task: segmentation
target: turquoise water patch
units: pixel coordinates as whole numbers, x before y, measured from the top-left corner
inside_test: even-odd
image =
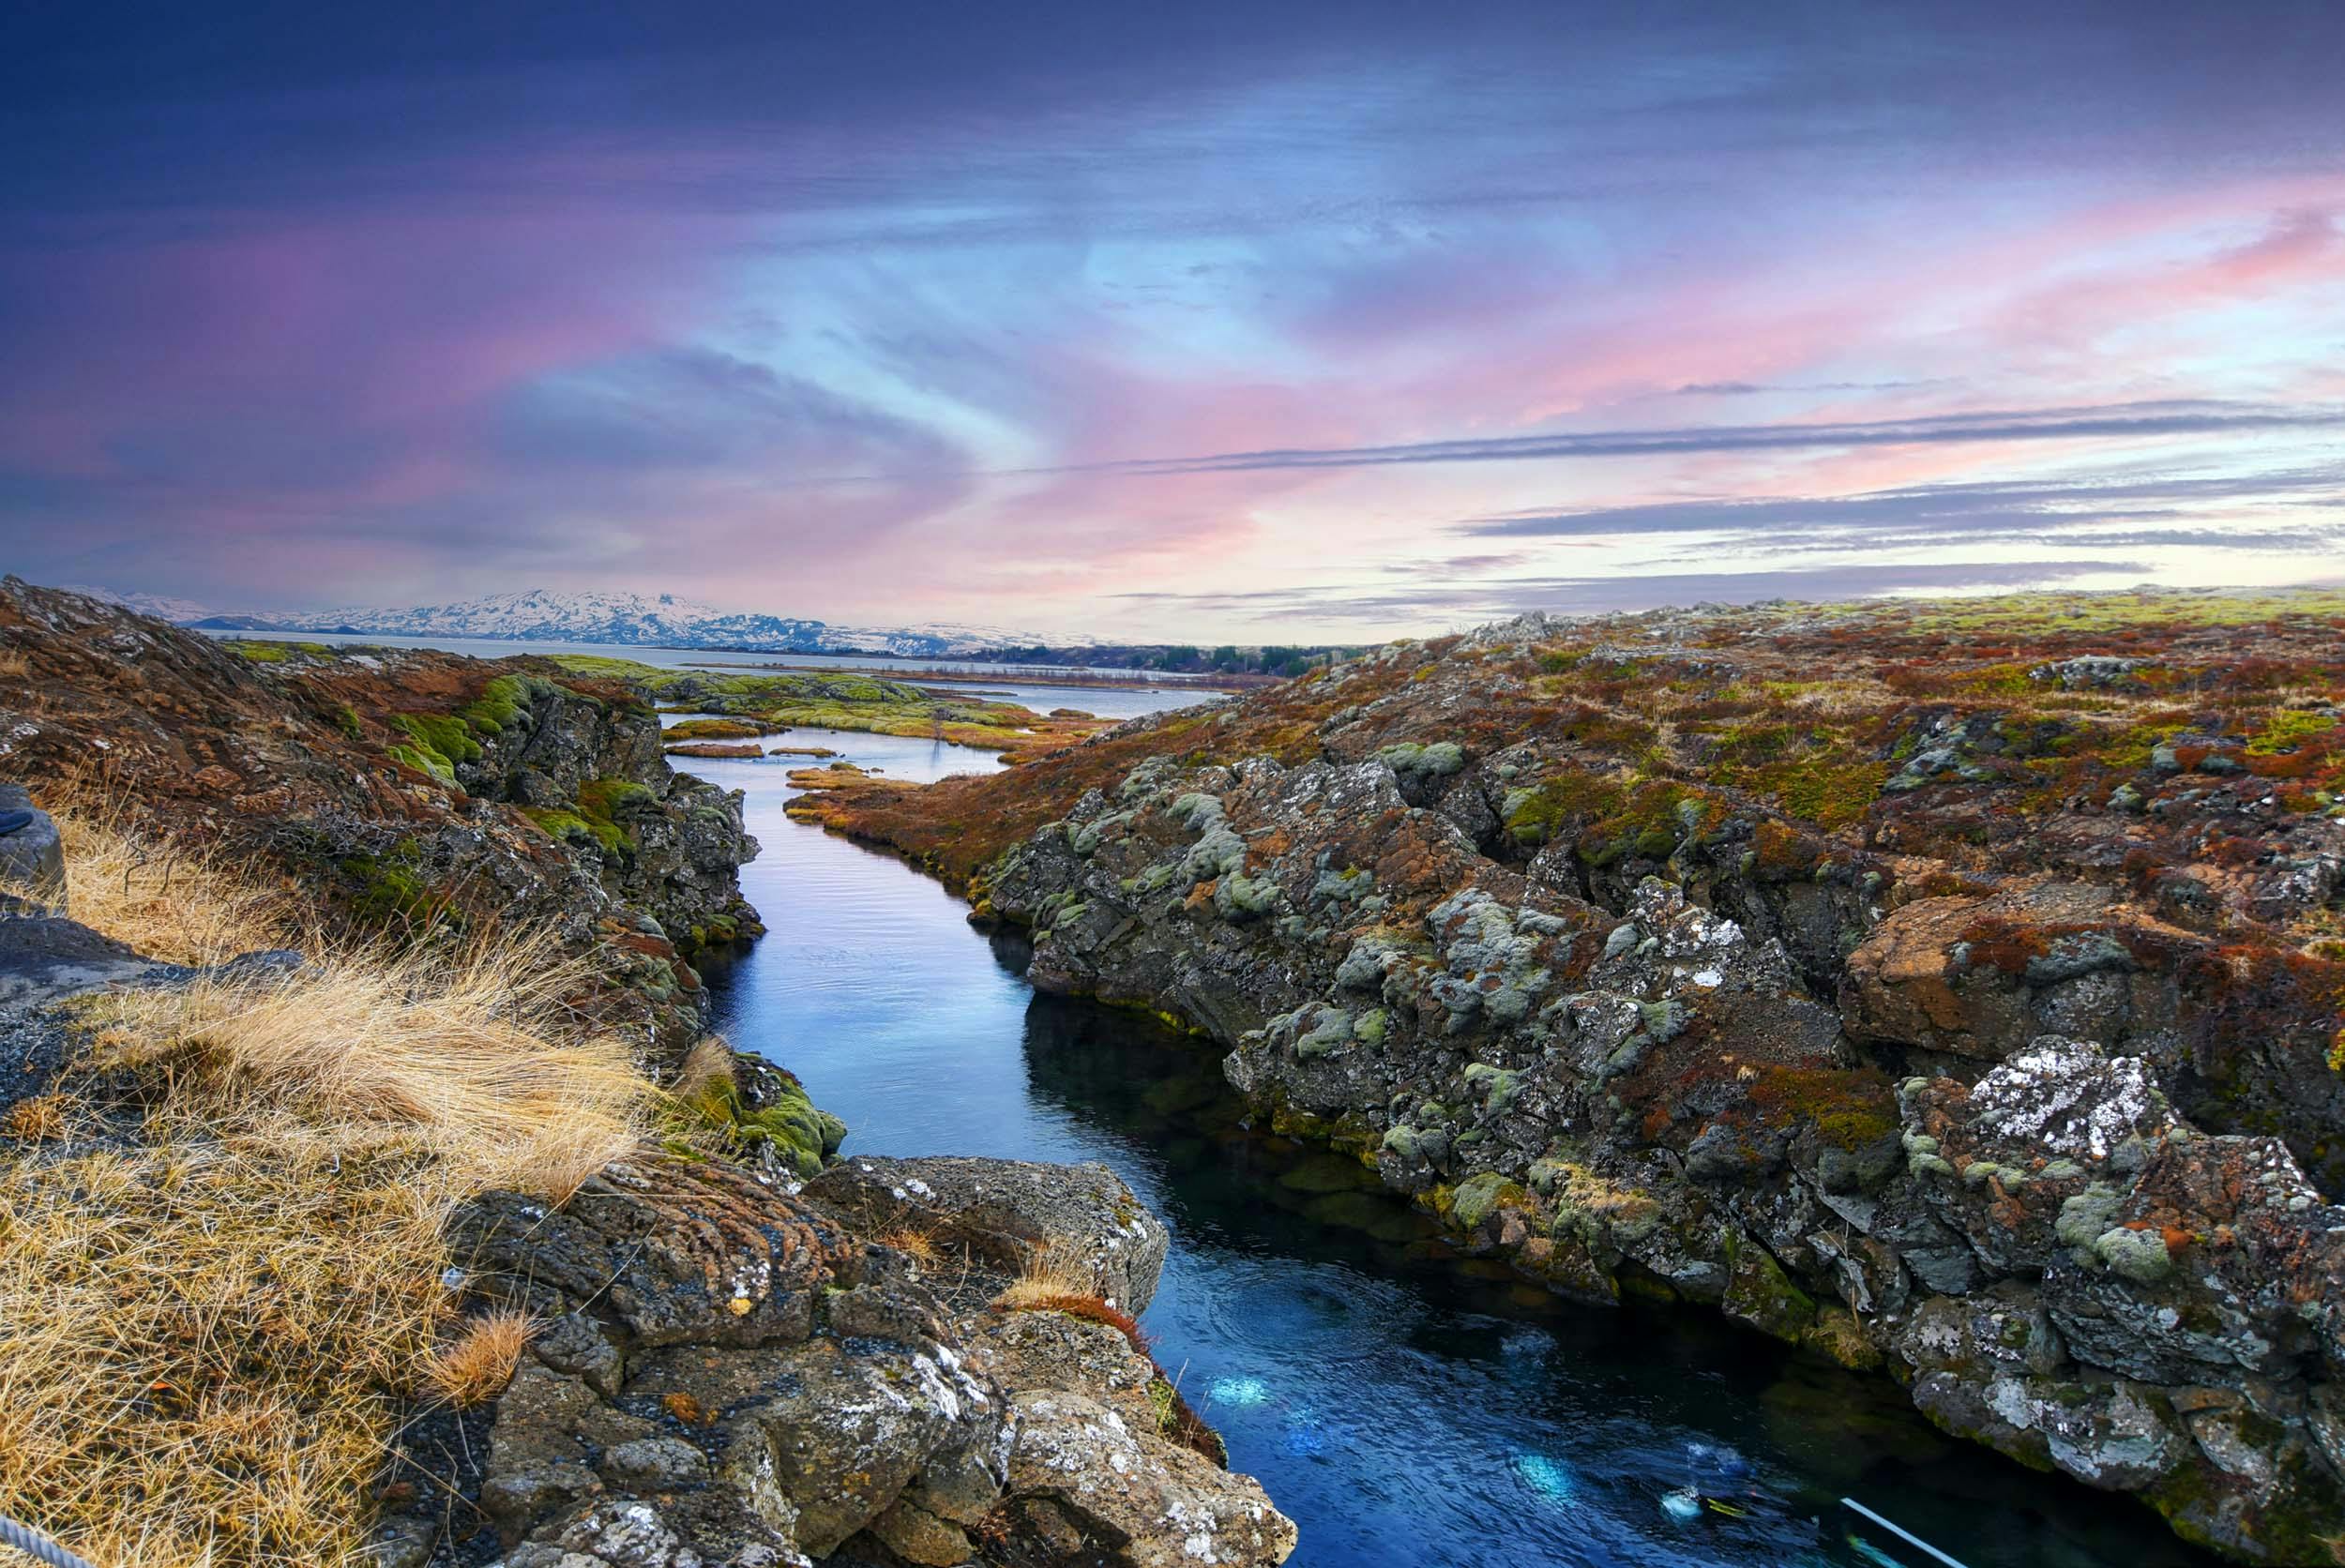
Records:
[[[1208,1389],[1209,1399],[1214,1406],[1242,1408],[1259,1406],[1268,1399],[1268,1389],[1263,1380],[1256,1377],[1223,1377],[1213,1380]]]
[[[1556,1500],[1569,1500],[1577,1495],[1577,1483],[1568,1470],[1560,1462],[1544,1455],[1533,1453],[1516,1455],[1513,1460],[1514,1472],[1530,1490],[1544,1498]]]

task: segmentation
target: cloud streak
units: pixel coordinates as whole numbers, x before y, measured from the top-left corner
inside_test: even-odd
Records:
[[[1551,576],[1478,584],[1431,584],[1415,588],[1304,596],[1287,592],[1176,594],[1138,592],[1115,596],[1116,599],[1198,615],[1240,615],[1262,626],[1290,625],[1298,617],[1373,626],[1389,620],[1456,625],[1540,611],[1561,613],[1594,613],[1708,602],[1746,604],[1779,599],[1823,601],[1896,594],[2051,587],[2084,578],[2124,577],[2145,570],[2140,561],[2097,558],[2059,562],[1949,564],[1854,564],[1752,571],[1651,572],[1608,576]]]
[[[2157,438],[2345,429],[2345,406],[2286,406],[2236,403],[2143,401],[2046,410],[1965,413],[1887,420],[1678,427],[1576,431],[1332,448],[1276,448],[1080,465],[1079,471],[1143,475],[1611,458],[1648,458],[1741,452],[1844,449],[1855,447]]]
[[[2333,505],[2345,489],[2345,463],[2214,475],[2099,476],[2054,482],[1979,481],[1948,482],[1838,496],[1722,497],[1476,518],[1453,525],[1453,532],[1475,537],[1521,539],[1734,533],[1764,539],[1799,533],[1832,539],[1923,528],[1934,543],[1986,535],[2009,535],[2110,521],[2131,521],[2240,505]]]

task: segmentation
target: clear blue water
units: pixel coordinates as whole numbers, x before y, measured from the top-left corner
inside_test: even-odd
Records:
[[[1142,1319],[1158,1358],[1302,1532],[1294,1562],[1307,1568],[1519,1568],[1552,1564],[1928,1564],[1908,1547],[1879,1556],[1848,1541],[1838,1498],[1853,1495],[1975,1568],[2195,1563],[2145,1510],[2037,1476],[1935,1433],[1888,1384],[1793,1358],[1779,1346],[1700,1311],[1579,1308],[1447,1250],[1422,1217],[1367,1182],[1356,1167],[1248,1127],[1209,1049],[1131,1014],[1031,991],[1017,942],[974,932],[960,903],[903,863],[783,818],[787,766],[776,761],[693,761],[691,771],[748,793],[749,821],[764,850],[742,879],[771,931],[715,982],[728,1035],[799,1073],[818,1103],[847,1120],[850,1151],[1107,1161],[1173,1230],[1161,1291]],[[991,756],[921,740],[802,731],[775,744],[822,744],[911,780],[992,768]],[[1664,1500],[1689,1484],[1748,1509],[1746,1517],[1672,1518]]]

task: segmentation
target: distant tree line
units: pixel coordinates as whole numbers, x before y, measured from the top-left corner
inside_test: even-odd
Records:
[[[1259,674],[1294,677],[1356,650],[1335,645],[1221,645],[1210,648],[1188,644],[1100,645],[1062,647],[1036,644],[990,650],[971,656],[983,660],[1006,663],[1076,665],[1192,674]]]

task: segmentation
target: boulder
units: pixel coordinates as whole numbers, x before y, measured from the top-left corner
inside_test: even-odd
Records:
[[[65,916],[68,912],[62,840],[53,820],[37,808],[29,792],[16,784],[0,783],[0,814],[23,808],[33,812],[31,824],[0,837],[0,918],[23,915]]]
[[[648,1156],[613,1167],[558,1210],[503,1194],[469,1204],[450,1229],[461,1286],[472,1295],[528,1304],[545,1323],[496,1410],[478,1500],[507,1547],[507,1568],[691,1568],[707,1563],[794,1565],[835,1556],[944,1565],[992,1560],[998,1545],[1045,1537],[1110,1567],[1194,1560],[1200,1540],[1224,1562],[1278,1562],[1294,1535],[1250,1478],[1230,1475],[1165,1429],[1155,1365],[1118,1330],[1053,1311],[956,1317],[922,1282],[915,1260],[861,1234],[912,1219],[955,1230],[974,1251],[1013,1262],[1035,1245],[1073,1244],[1105,1289],[1145,1300],[1162,1264],[1165,1232],[1107,1169],[973,1160],[849,1161],[801,1192],[725,1165]],[[1100,1436],[1018,1414],[1025,1397],[1087,1411]],[[386,1524],[386,1545],[409,1539],[396,1517]]]
[[[1169,1233],[1108,1167],[1094,1162],[1069,1166],[959,1156],[896,1158],[857,1155],[840,1160],[809,1182],[802,1195],[869,1234],[910,1228],[963,1249],[1009,1273],[1042,1254],[1088,1273],[1097,1294],[1131,1316],[1143,1312],[1154,1295],[1169,1244]]]
[[[1015,1396],[1017,1440],[1010,1455],[1006,1485],[1020,1499],[1051,1504],[1083,1537],[1127,1542],[1119,1560],[1140,1568],[1189,1568],[1200,1562],[1265,1568],[1284,1561],[1297,1544],[1296,1527],[1274,1509],[1253,1483],[1228,1473],[1190,1452],[1161,1443],[1146,1445],[1120,1413],[1080,1393],[1032,1391]]]

